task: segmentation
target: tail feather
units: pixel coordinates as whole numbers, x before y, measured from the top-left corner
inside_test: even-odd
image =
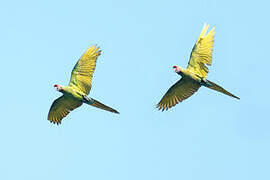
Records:
[[[92,98],[91,99],[91,100],[87,102],[84,102],[90,105],[104,110],[119,114],[120,113],[116,110],[110,107],[105,105],[98,101]]]
[[[206,86],[207,87],[211,89],[215,90],[222,93],[237,99],[241,99],[240,98],[232,94],[224,89],[220,86],[208,80],[207,79]]]

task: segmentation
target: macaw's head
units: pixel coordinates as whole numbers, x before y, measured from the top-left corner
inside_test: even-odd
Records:
[[[56,90],[60,92],[62,90],[62,86],[57,84],[56,85],[55,83],[54,88],[56,88]]]
[[[181,68],[178,66],[173,66],[173,68],[176,73],[180,73],[181,72]]]

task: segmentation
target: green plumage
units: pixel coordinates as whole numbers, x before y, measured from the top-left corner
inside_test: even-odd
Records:
[[[187,68],[185,69],[178,66],[174,66],[178,74],[182,76],[182,78],[170,88],[162,98],[160,102],[157,104],[157,108],[162,110],[167,110],[172,107],[193,95],[201,86],[204,86],[217,91],[235,98],[240,100],[240,98],[230,93],[224,89],[220,86],[206,79],[207,75],[209,71],[207,66],[211,66],[212,62],[212,57],[214,38],[215,33],[214,28],[207,33],[209,26],[205,24],[201,33],[192,50]]]
[[[73,110],[85,103],[101,109],[116,113],[120,113],[119,112],[97,101],[87,97],[91,89],[91,83],[93,75],[96,65],[96,61],[101,52],[97,46],[91,46],[82,56],[76,64],[73,69],[69,85],[65,86],[55,85],[58,91],[64,94],[59,98],[54,101],[49,111],[48,118],[51,122],[55,123],[60,124],[62,119]]]

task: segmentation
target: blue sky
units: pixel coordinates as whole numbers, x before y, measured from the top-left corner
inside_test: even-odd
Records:
[[[57,1],[43,1],[1,1],[0,12],[1,25],[0,32],[1,72],[1,89],[0,164],[0,179],[11,180],[15,179],[32,180],[62,179],[129,180],[209,180],[270,179],[269,169],[270,163],[270,150],[269,89],[269,34],[270,30],[269,19],[269,2],[265,1],[171,1]],[[205,22],[216,28],[213,58],[213,62],[208,79],[214,81],[241,98],[240,101],[202,87],[195,95],[167,112],[159,112],[155,107],[168,88],[180,78],[172,70],[173,64],[186,67],[191,50]],[[120,111],[120,116],[85,105],[74,111],[65,118],[60,126],[53,125],[47,121],[47,114],[52,102],[61,95],[52,88],[55,83],[67,85],[73,67],[78,59],[91,44],[98,44],[103,51],[98,60],[90,96]]]

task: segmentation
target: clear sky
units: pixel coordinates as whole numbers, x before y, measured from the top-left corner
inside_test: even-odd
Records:
[[[0,107],[1,111],[0,140],[0,180],[72,180],[76,179],[111,180],[233,180],[270,180],[270,160],[269,75],[269,61],[270,24],[269,1],[200,1],[158,1],[154,0],[118,1],[48,1],[43,2],[33,1],[2,1],[0,7],[0,16],[1,98]],[[180,77],[173,72],[172,65],[179,65],[186,68],[191,50],[205,22],[216,28],[213,61],[208,78],[241,98],[240,101],[202,87],[195,95],[166,112],[158,111],[155,106],[170,86],[176,82]],[[120,115],[110,113],[85,105],[69,114],[58,127],[47,120],[48,111],[53,101],[62,94],[54,90],[53,85],[57,83],[64,85],[68,84],[72,68],[80,56],[92,44],[98,44],[103,51],[98,60],[90,96],[120,111]]]

